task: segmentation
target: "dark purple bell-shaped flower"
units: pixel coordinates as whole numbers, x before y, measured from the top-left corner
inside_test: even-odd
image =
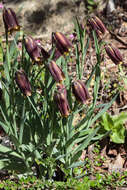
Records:
[[[5,27],[6,32],[8,32],[10,34],[15,31],[19,31],[20,29],[20,27],[17,20],[15,12],[10,8],[6,9],[5,7],[3,10],[3,20]]]
[[[56,47],[61,54],[63,54],[69,52],[70,48],[72,47],[72,43],[67,39],[65,35],[60,32],[56,32],[52,34],[52,41],[56,46]]]
[[[90,98],[90,96],[88,92],[88,90],[85,85],[81,80],[76,80],[78,81],[74,81],[72,85],[72,90],[74,95],[78,101],[83,103],[83,105],[86,101],[86,100]]]
[[[27,52],[33,61],[33,62],[38,63],[40,63],[42,61],[41,56],[41,49],[37,43],[35,39],[34,39],[30,36],[28,37],[26,37],[24,43],[25,43],[25,47]]]
[[[90,26],[91,26],[93,30],[95,30],[98,36],[99,36],[106,33],[107,30],[103,23],[97,16],[94,16],[92,17],[88,20],[90,24]]]
[[[31,96],[31,86],[29,81],[24,71],[24,70],[21,69],[17,71],[15,75],[16,82],[22,93],[26,96]]]
[[[57,84],[57,90],[54,95],[54,99],[62,116],[64,117],[68,117],[70,112],[70,109],[67,98],[67,92],[65,86],[62,84]]]
[[[54,78],[56,82],[61,83],[65,78],[65,76],[62,70],[55,62],[55,61],[52,60],[48,65],[48,68],[53,78]]]
[[[105,45],[105,48],[106,52],[110,58],[115,64],[120,64],[118,63],[122,62],[123,59],[121,54],[118,48],[114,47],[111,45]]]

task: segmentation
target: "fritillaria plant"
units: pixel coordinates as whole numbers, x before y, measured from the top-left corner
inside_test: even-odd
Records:
[[[80,26],[80,25],[77,19],[75,22],[75,29],[78,40],[77,44],[72,44],[66,36],[60,32],[53,33],[51,41],[53,42],[50,51],[47,51],[32,37],[24,35],[22,42],[22,53],[21,57],[17,47],[20,34],[17,32],[12,43],[8,45],[8,39],[7,42],[7,52],[3,51],[3,58],[4,62],[3,69],[3,75],[1,75],[2,93],[2,100],[0,103],[0,109],[1,113],[0,118],[0,124],[12,143],[12,146],[8,147],[0,145],[0,158],[0,169],[8,169],[19,173],[16,174],[31,174],[35,173],[38,177],[51,179],[58,174],[58,167],[61,171],[61,165],[68,170],[69,175],[73,175],[73,168],[84,164],[84,161],[79,160],[83,150],[92,142],[103,137],[97,134],[99,127],[95,128],[93,126],[94,122],[109,108],[115,99],[116,95],[109,103],[100,106],[100,111],[96,114],[94,111],[97,107],[96,103],[97,101],[100,82],[101,68],[100,70],[101,56],[100,45],[98,42],[95,32],[93,34],[97,61],[88,79],[83,78],[85,59],[89,45],[89,36],[88,39],[84,28]],[[5,9],[3,11],[3,18],[6,33],[11,33],[20,29],[20,27],[17,21],[16,15],[12,9]],[[76,76],[75,78],[69,75],[68,66],[70,59],[71,49],[75,53],[74,57],[76,58]],[[99,19],[95,17],[95,21],[92,20],[91,24],[95,30],[99,30],[103,33],[105,29]],[[85,114],[84,119],[79,117],[79,121],[76,125],[74,122],[75,116],[79,115],[82,110]],[[93,95],[90,95],[89,90],[90,84],[93,77],[95,78],[94,84]],[[91,101],[89,105],[86,103],[89,98]],[[81,49],[77,48],[81,45]],[[40,64],[32,64],[36,62]]]

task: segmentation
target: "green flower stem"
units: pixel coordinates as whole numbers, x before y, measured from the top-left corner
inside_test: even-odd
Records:
[[[24,62],[24,39],[25,35],[23,33],[22,44],[22,52],[21,63],[23,66]]]
[[[19,133],[19,143],[22,144],[23,138],[24,125],[25,119],[24,120],[25,114],[25,98],[23,102],[23,107],[22,112],[21,121]]]
[[[7,73],[6,72],[7,76],[8,81],[10,81],[9,70],[10,72],[10,61],[9,50],[8,37],[8,32],[6,30],[6,58],[7,64],[6,62],[7,69],[6,67]]]
[[[81,79],[80,64],[80,62],[79,51],[78,44],[75,45],[76,55],[76,74],[78,79]]]
[[[41,117],[40,117],[38,112],[31,100],[31,99],[28,95],[27,98],[32,107],[37,115],[40,121],[42,127],[43,127],[43,123]]]

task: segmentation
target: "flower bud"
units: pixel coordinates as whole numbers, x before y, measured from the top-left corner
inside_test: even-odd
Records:
[[[79,102],[85,103],[87,99],[91,98],[90,97],[87,89],[85,85],[81,80],[76,80],[78,81],[74,81],[72,85],[72,90],[76,98]]]
[[[29,55],[34,62],[39,63],[41,62],[41,49],[38,45],[36,41],[31,37],[30,36],[24,39],[26,40],[24,41],[26,50]]]
[[[5,26],[5,30],[10,34],[14,31],[19,31],[20,29],[20,27],[17,20],[15,12],[10,8],[6,9],[5,7],[3,10],[3,21]]]
[[[65,76],[63,72],[59,66],[55,63],[56,62],[52,60],[48,65],[48,68],[52,76],[55,80],[56,82],[61,83],[65,78]]]
[[[105,26],[104,25],[100,19],[96,16],[95,16],[91,18],[90,17],[89,22],[93,30],[95,30],[99,37],[100,34],[105,34],[106,30]]]
[[[62,84],[57,84],[57,91],[54,96],[54,98],[58,107],[59,110],[62,116],[67,117],[69,115],[70,109],[67,98],[67,92],[65,86]]]
[[[53,39],[52,40],[54,44],[55,44],[57,49],[59,50],[61,54],[63,54],[67,52],[69,52],[69,50],[72,46],[71,42],[65,37],[65,35],[59,32],[55,32],[54,34],[53,32]]]
[[[105,45],[105,48],[106,52],[110,58],[115,64],[120,64],[118,63],[122,62],[123,59],[121,54],[119,50],[119,49],[116,48],[111,45]]]
[[[31,86],[29,81],[24,71],[24,70],[21,69],[17,71],[15,76],[16,82],[18,86],[22,92],[25,96],[31,96]]]

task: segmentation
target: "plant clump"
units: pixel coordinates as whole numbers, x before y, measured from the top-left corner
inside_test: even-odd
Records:
[[[15,172],[17,176],[24,175],[34,175],[45,180],[49,180],[57,179],[59,175],[64,182],[69,177],[75,176],[74,169],[85,164],[85,162],[80,160],[83,151],[90,144],[108,135],[108,131],[104,134],[99,134],[100,126],[94,126],[96,121],[106,113],[116,99],[118,92],[115,95],[108,103],[96,105],[99,96],[99,92],[101,76],[101,55],[104,48],[112,60],[118,63],[122,61],[122,57],[117,49],[111,48],[102,44],[98,37],[105,34],[106,28],[100,19],[96,16],[89,19],[89,22],[92,28],[91,32],[95,49],[96,57],[96,62],[92,69],[89,77],[84,79],[84,69],[85,61],[89,46],[89,41],[90,37],[87,33],[86,29],[75,19],[74,23],[75,27],[75,35],[73,41],[60,32],[53,32],[51,38],[52,46],[50,51],[46,51],[34,38],[25,34],[25,32],[18,31],[20,28],[15,14],[13,10],[9,8],[3,8],[3,20],[5,25],[6,45],[5,51],[2,41],[0,47],[2,50],[3,62],[1,75],[2,95],[2,101],[0,101],[0,124],[12,144],[8,147],[0,144],[0,169],[7,169],[10,171]],[[76,62],[76,76],[69,75],[68,64],[70,62],[72,50],[73,50]],[[74,124],[75,116],[83,111],[84,115],[75,126]],[[91,95],[89,92],[90,85],[94,77],[94,83]],[[8,39],[10,34],[14,36],[10,44]],[[21,43],[21,51],[17,48],[20,41]],[[99,113],[94,112],[99,107]],[[86,101],[90,99],[90,104]],[[13,29],[16,33],[12,33]]]

